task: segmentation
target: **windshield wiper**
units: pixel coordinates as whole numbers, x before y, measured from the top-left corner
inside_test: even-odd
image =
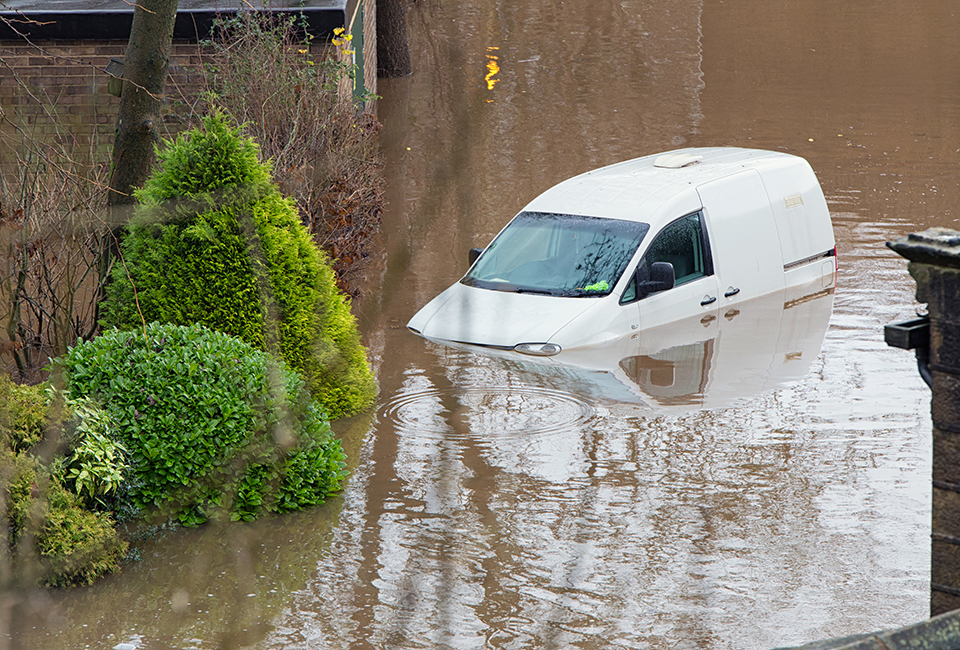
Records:
[[[534,294],[556,296],[564,296],[565,292],[562,290],[556,290],[528,287],[519,287],[513,288],[513,292],[521,294]]]
[[[529,294],[546,295],[558,297],[600,297],[608,294],[610,291],[600,291],[581,288],[567,289],[557,289],[541,288],[526,286],[515,286],[505,290],[521,294]]]
[[[604,295],[606,294],[580,288],[572,289],[556,289],[537,287],[526,285],[519,285],[503,280],[478,280],[474,278],[467,277],[461,280],[462,284],[479,288],[504,292],[521,294],[544,295],[559,297],[577,297]]]

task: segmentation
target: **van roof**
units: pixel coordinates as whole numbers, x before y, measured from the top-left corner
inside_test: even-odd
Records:
[[[749,169],[755,169],[763,176],[765,171],[795,166],[806,171],[804,175],[813,175],[806,160],[786,153],[742,148],[712,147],[708,148],[690,148],[646,156],[593,170],[566,180],[549,189],[529,203],[523,210],[615,218],[648,223],[655,229],[665,222],[696,211],[703,207],[697,189],[700,185]]]

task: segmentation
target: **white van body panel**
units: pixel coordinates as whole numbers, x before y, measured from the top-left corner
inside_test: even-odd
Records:
[[[826,202],[813,170],[805,160],[791,157],[782,160],[772,161],[764,171],[763,181],[768,193],[780,237],[781,251],[784,263],[788,267],[802,261],[811,254],[832,249],[834,245],[833,231]]]
[[[573,299],[485,290],[455,283],[432,301],[411,320],[409,326],[430,334],[424,334],[427,338],[495,347],[512,347],[520,342],[548,342],[559,329],[594,306],[599,299]],[[450,313],[458,314],[458,318],[449,318]]]
[[[688,318],[708,326],[722,311],[744,301],[813,282],[830,289],[835,285],[836,262],[834,236],[825,199],[810,165],[800,157],[778,152],[721,147],[681,149],[664,158],[660,153],[594,170],[561,182],[532,200],[521,212],[605,218],[650,225],[619,278],[611,278],[609,294],[571,297],[482,288],[458,282],[428,304],[407,325],[427,339],[509,349],[521,343],[553,343],[565,350],[592,346]],[[684,218],[699,219],[708,259],[703,276],[687,275],[674,287],[628,302],[625,296],[644,257],[664,229]]]
[[[754,298],[785,288],[784,270],[777,226],[763,180],[757,171],[751,169],[703,184],[698,188],[710,234],[716,274],[724,305]]]
[[[683,312],[684,316],[699,316],[706,321],[715,318],[720,302],[713,299],[720,293],[716,275],[704,277],[671,290],[653,294],[641,302],[641,326],[645,328],[662,326],[678,320],[676,314]]]
[[[834,292],[820,288],[820,281],[744,302],[721,311],[719,318],[688,317],[663,326],[651,327],[610,342],[586,348],[564,350],[553,357],[537,358],[510,351],[458,344],[451,344],[472,353],[499,360],[507,368],[522,375],[532,385],[547,385],[604,402],[634,403],[666,414],[727,406],[797,382],[807,375],[819,354],[832,310]]]

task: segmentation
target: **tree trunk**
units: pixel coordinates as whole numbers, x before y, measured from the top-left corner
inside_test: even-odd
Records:
[[[403,0],[376,0],[377,65],[377,77],[400,77],[410,75],[412,71],[411,67],[405,23]]]
[[[126,51],[117,129],[113,152],[113,164],[108,201],[111,207],[135,203],[133,191],[144,184],[150,172],[154,159],[154,147],[159,140],[160,110],[172,46],[173,31],[179,0],[138,0],[135,6],[130,37]]]

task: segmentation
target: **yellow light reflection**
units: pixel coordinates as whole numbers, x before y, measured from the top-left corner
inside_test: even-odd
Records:
[[[488,54],[486,54],[488,72],[485,78],[488,90],[492,90],[499,79],[495,78],[500,70],[497,56],[489,53],[500,49],[497,47],[492,46],[487,48]]]

